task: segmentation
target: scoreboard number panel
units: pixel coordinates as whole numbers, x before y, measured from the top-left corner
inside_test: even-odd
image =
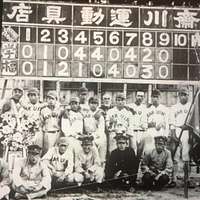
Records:
[[[56,67],[55,76],[62,77],[71,77],[71,63],[66,61],[56,61]]]
[[[47,77],[48,76],[54,76],[53,70],[54,62],[49,60],[38,60],[37,63],[37,76]]]
[[[124,69],[124,78],[133,79],[139,78],[139,69],[138,64],[128,63],[124,63],[123,67]]]
[[[27,76],[77,78],[99,79],[98,81],[109,79],[149,79],[168,80],[172,79],[177,80],[196,80],[199,76],[195,47],[200,46],[200,22],[200,8],[188,9],[190,8],[173,8],[134,6],[130,5],[129,7],[110,5],[90,5],[59,2],[40,2],[28,3],[28,1],[21,2],[13,0],[5,0],[4,6],[1,41],[2,40],[0,74],[2,76]],[[187,21],[186,16],[193,16],[194,20]]]

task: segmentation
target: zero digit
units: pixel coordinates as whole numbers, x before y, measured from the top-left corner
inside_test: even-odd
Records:
[[[22,66],[22,72],[23,74],[28,76],[32,74],[34,69],[34,67],[32,63],[32,62],[27,61],[23,63]]]
[[[120,57],[120,50],[117,48],[111,48],[109,51],[109,61],[119,61]]]
[[[92,72],[95,77],[101,77],[103,74],[103,68],[101,64],[94,64],[92,67]]]
[[[64,46],[60,46],[58,49],[58,58],[64,60],[68,58],[69,52],[68,48]]]
[[[158,56],[159,62],[161,62],[166,63],[169,59],[169,52],[165,49],[163,49],[159,51]]]
[[[130,64],[126,66],[128,67],[125,68],[125,71],[126,77],[130,78],[134,78],[136,76],[137,70],[137,66],[133,65],[134,64]]]
[[[33,47],[30,45],[24,45],[22,48],[22,54],[23,58],[31,58],[33,54]]]
[[[163,65],[159,66],[159,69],[158,74],[161,79],[165,79],[168,78],[169,74],[169,69],[166,65]]]

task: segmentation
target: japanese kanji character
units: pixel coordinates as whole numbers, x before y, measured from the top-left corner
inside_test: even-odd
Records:
[[[85,24],[89,25],[93,23],[93,22],[98,25],[102,22],[104,18],[104,13],[103,15],[101,7],[97,12],[94,12],[93,7],[83,7],[81,11],[81,15],[82,19],[81,25],[87,25]]]
[[[31,14],[32,13],[31,6],[27,6],[23,3],[19,3],[19,6],[13,6],[12,8],[12,12],[11,14],[7,14],[7,15],[9,19],[13,19],[16,15],[16,21],[19,22],[28,22],[29,20],[29,14]]]
[[[129,18],[131,13],[132,13],[131,9],[111,9],[111,17],[112,23],[111,21],[110,26],[119,25],[124,27],[128,27],[133,23],[131,22],[130,22]]]
[[[199,22],[200,20],[200,19],[196,18],[194,17],[196,17],[198,13],[196,12],[190,12],[190,11],[186,9],[185,8],[183,12],[177,12],[177,16],[179,17],[173,17],[175,18],[173,19],[178,21],[178,24],[174,26],[176,26],[178,28],[188,28],[192,29],[194,28],[194,24]]]
[[[47,21],[47,23],[52,23],[54,21],[57,23],[55,24],[59,24],[59,23],[64,21],[66,19],[65,17],[61,18],[61,6],[47,6],[47,16],[42,18],[42,21]]]

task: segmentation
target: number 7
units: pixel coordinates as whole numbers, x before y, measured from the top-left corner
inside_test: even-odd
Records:
[[[137,33],[133,33],[127,32],[125,33],[125,37],[128,37],[128,42],[127,40],[126,45],[131,45],[131,44],[135,37],[136,38],[137,37]]]

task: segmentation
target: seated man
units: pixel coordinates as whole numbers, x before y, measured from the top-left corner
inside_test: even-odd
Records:
[[[132,148],[128,147],[128,137],[125,133],[125,131],[118,131],[115,137],[116,142],[117,144],[117,148],[111,152],[111,153],[106,169],[106,175],[107,179],[111,179],[112,186],[116,187],[120,187],[122,189],[128,189],[132,188],[135,184],[135,182],[137,174],[137,158],[136,158],[134,150]]]
[[[51,177],[48,169],[44,162],[43,163],[40,159],[41,151],[41,147],[36,144],[34,144],[28,146],[28,151],[27,158],[23,158],[16,161],[13,171],[13,184],[12,184],[16,199],[20,199],[25,198],[32,199],[46,195],[49,190],[50,190],[51,186]]]
[[[10,188],[9,185],[10,183],[9,174],[7,162],[6,164],[1,158],[0,161],[0,199],[8,199],[8,196],[10,192]]]
[[[61,137],[58,141],[58,142],[57,146],[50,148],[46,154],[44,155],[42,159],[46,162],[49,169],[50,169],[50,173],[52,177],[52,186],[53,188],[57,188],[63,186],[63,184],[65,185],[66,183],[73,182],[73,153],[71,149],[69,147],[69,142],[67,138],[65,137]]]
[[[81,138],[82,144],[82,149],[75,157],[75,169],[74,178],[76,182],[80,185],[84,182],[92,182],[94,181],[98,183],[101,183],[103,179],[104,174],[103,169],[101,166],[100,158],[99,157],[98,153],[93,147],[93,136],[89,135],[86,135]]]
[[[172,172],[173,163],[172,161],[171,154],[165,147],[166,142],[166,138],[163,136],[158,136],[154,138],[155,140],[155,149],[153,149],[150,153],[145,155],[143,160],[142,161],[141,165],[141,169],[144,174],[142,178],[142,180],[143,184],[146,189],[151,189],[154,185],[155,189],[160,189],[165,186],[169,182],[169,178]]]

